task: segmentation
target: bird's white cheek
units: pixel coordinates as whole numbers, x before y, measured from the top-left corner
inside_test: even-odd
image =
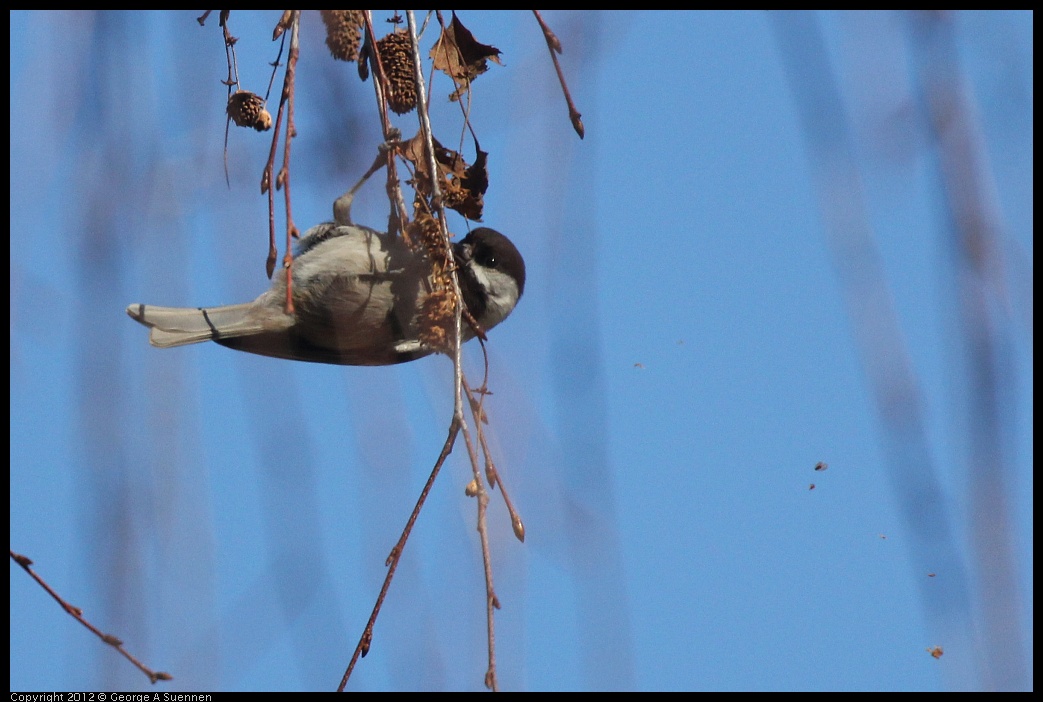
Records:
[[[490,304],[496,308],[499,313],[498,318],[501,320],[511,312],[516,304],[518,299],[517,286],[511,281],[507,280],[497,287],[495,291],[490,296]]]
[[[487,329],[497,325],[507,317],[516,305],[518,298],[518,291],[516,282],[508,275],[497,270],[492,270],[478,266],[473,266],[472,269],[476,279],[488,296],[487,306],[480,322]]]

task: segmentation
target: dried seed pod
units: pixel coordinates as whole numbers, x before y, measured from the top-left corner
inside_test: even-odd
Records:
[[[443,183],[443,203],[445,207],[455,210],[466,202],[469,193],[460,185],[458,180],[453,179]]]
[[[410,233],[414,240],[422,244],[431,260],[435,262],[436,273],[440,273],[445,266],[441,263],[446,260],[448,254],[438,221],[426,213],[418,213],[415,220],[410,225]]]
[[[321,10],[320,13],[326,28],[326,43],[332,55],[336,59],[344,61],[354,61],[358,59],[361,34],[360,29],[364,22],[364,10]]]
[[[424,346],[446,352],[451,351],[451,343],[454,336],[455,318],[455,297],[451,288],[445,287],[431,291],[424,302],[419,317],[419,339]]]
[[[231,95],[226,107],[227,116],[239,127],[251,127],[259,131],[266,131],[271,128],[272,122],[271,116],[264,106],[264,100],[259,96],[251,92],[239,90]]]
[[[398,114],[406,114],[417,107],[417,97],[414,78],[410,39],[406,31],[395,31],[379,40],[377,46],[383,69],[388,80],[388,106]]]
[[[425,212],[416,213],[416,219],[408,225],[408,232],[415,250],[423,250],[431,266],[431,279],[432,291],[428,296],[419,312],[419,339],[425,346],[446,352],[450,351],[454,335],[456,298],[450,273],[451,257],[437,220]]]

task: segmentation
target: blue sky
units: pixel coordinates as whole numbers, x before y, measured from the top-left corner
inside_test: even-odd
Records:
[[[1032,686],[1032,158],[1032,14],[989,12],[946,15],[991,233],[984,324],[967,324],[965,276],[945,195],[945,161],[929,128],[924,17],[889,13],[545,13],[565,46],[561,61],[587,130],[582,142],[574,135],[541,34],[530,13],[463,12],[461,20],[504,60],[475,82],[472,121],[491,168],[484,223],[508,234],[527,258],[527,291],[514,315],[491,334],[491,448],[527,528],[526,543],[517,542],[496,492],[488,514],[499,610],[496,627],[499,684],[509,690],[937,690]],[[157,351],[123,311],[130,302],[190,306],[247,301],[266,288],[267,205],[257,189],[270,137],[236,129],[228,140],[229,188],[223,172],[225,61],[216,15],[201,29],[193,13],[11,13],[11,548],[30,557],[52,585],[145,663],[176,678],[157,687],[61,611],[16,565],[11,568],[11,690],[324,690],[336,688],[380,586],[386,558],[441,447],[451,414],[451,366],[441,357],[392,368],[341,368],[254,357],[211,345]],[[435,483],[351,690],[481,689],[486,657],[482,574],[465,454],[459,447]],[[302,228],[330,218],[330,203],[368,167],[380,138],[371,85],[328,57],[317,15],[305,14],[292,169],[293,217]],[[268,37],[279,14],[238,12],[231,16],[243,86],[263,94],[277,50]],[[822,162],[823,136],[800,106],[847,139],[859,187],[853,191]],[[915,397],[881,415],[872,367],[900,368],[906,360]],[[435,80],[432,120],[447,147],[460,140],[460,114],[444,76]],[[983,413],[970,344],[985,328],[999,412]],[[856,245],[822,216],[857,194],[870,247]],[[354,219],[377,228],[387,219],[379,176],[358,196]],[[814,44],[785,42],[803,26],[824,45],[828,80],[813,71]],[[883,318],[858,316],[877,299],[895,313],[896,335]],[[844,118],[829,122],[830,110],[835,84]],[[407,135],[416,128],[408,115],[395,121]],[[479,354],[469,349],[469,369],[478,378]]]

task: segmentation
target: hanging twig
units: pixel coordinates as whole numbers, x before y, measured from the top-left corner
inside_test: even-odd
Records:
[[[87,620],[83,615],[82,609],[67,602],[39,575],[32,568],[33,561],[27,557],[10,550],[10,558],[21,567],[53,598],[59,603],[63,609],[104,642],[114,648],[147,676],[153,684],[161,680],[173,680],[172,676],[165,672],[152,671],[124,648],[123,643],[118,637],[110,634],[105,634]]]
[[[227,78],[222,82],[227,86],[229,99],[233,93],[233,87],[238,91],[239,85],[237,62],[234,46],[238,39],[232,36],[228,27],[229,10],[221,10],[219,16],[219,25],[222,30],[228,73]],[[226,179],[226,184],[230,189],[230,180],[228,164],[228,141],[230,132],[231,118],[226,120],[224,140],[223,162]],[[205,22],[211,11],[207,10],[196,20],[201,26],[205,26]]]
[[[299,36],[300,10],[292,10],[290,45],[281,101],[287,104],[287,124],[283,154],[283,162],[276,180],[276,188],[283,188],[286,218],[286,238],[283,264],[286,271],[286,299],[285,308],[286,314],[294,314],[292,276],[293,248],[293,240],[299,237],[299,231],[293,220],[290,181],[290,161],[292,141],[297,135],[294,120],[295,85],[296,69],[299,54]]]
[[[286,300],[285,307],[287,314],[293,314],[292,285],[293,240],[299,236],[299,231],[293,220],[290,187],[290,159],[292,140],[296,135],[296,128],[293,119],[293,112],[295,92],[295,72],[299,54],[299,31],[300,11],[293,11],[290,20],[280,19],[279,27],[289,20],[290,26],[290,45],[282,89],[268,158],[261,180],[261,192],[268,196],[269,225],[269,251],[266,263],[266,271],[269,278],[273,276],[278,249],[275,244],[275,210],[272,183],[274,177],[275,189],[283,189],[286,217],[286,250],[283,261],[286,272]],[[276,155],[282,126],[284,111],[286,115],[286,130],[284,134],[283,159],[278,175],[274,173]]]
[[[484,406],[484,397],[489,394],[484,382],[482,387],[474,390],[469,386],[464,377],[464,388],[468,396],[484,460],[487,481],[492,489],[498,486],[511,520],[512,529],[519,540],[524,542],[525,536],[525,529],[523,521],[515,508],[497,471],[487,442],[482,424],[487,421]],[[481,399],[475,399],[476,394]]]
[[[371,11],[365,10],[366,48],[364,52],[372,69],[375,94],[385,143],[391,142],[398,138],[399,132],[392,124],[388,115],[386,96],[388,85],[387,78],[377,46],[377,40],[373,26]],[[397,170],[394,149],[389,149],[386,153],[386,163],[387,171],[386,190],[390,205],[388,232],[392,237],[404,234],[403,224],[408,218]],[[360,56],[360,65],[363,60]]]
[[[462,343],[463,299],[456,270],[453,266],[450,270],[453,294],[456,301],[452,353],[454,368],[454,403],[453,426],[461,429],[463,433],[474,475],[473,488],[478,507],[477,526],[480,537],[486,588],[486,602],[489,664],[485,678],[486,687],[497,690],[495,656],[494,609],[500,607],[493,587],[491,560],[485,514],[489,498],[481,480],[477,457],[464,416],[463,401],[463,389],[465,382],[462,366]],[[426,92],[422,75],[422,65],[416,33],[416,20],[412,10],[407,10],[406,14],[412,48],[418,103],[417,108],[431,180],[430,188],[432,205],[438,217],[446,249],[450,247],[448,225],[442,201],[436,160]]]
[[[557,57],[557,53],[562,53],[562,45],[554,33],[544,21],[538,9],[532,11],[543,32],[551,58],[557,73],[569,111],[569,116],[575,130],[581,139],[584,137],[585,130],[581,118],[581,114],[576,108],[573,102]]]
[[[452,451],[459,428],[455,422],[450,430],[441,452],[401,534],[386,561],[387,573],[363,633],[355,649],[338,688],[338,692],[343,691],[359,658],[364,656],[368,653],[372,640],[374,626],[407,542],[416,521],[438,474],[445,460]]]

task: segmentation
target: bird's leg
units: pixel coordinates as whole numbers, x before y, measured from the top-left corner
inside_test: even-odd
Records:
[[[351,206],[356,192],[364,185],[373,174],[386,164],[387,151],[396,148],[400,142],[401,134],[399,130],[395,129],[390,134],[388,140],[378,146],[378,153],[371,167],[353,187],[334,201],[333,207],[334,223],[338,226],[348,226],[352,224],[350,213]]]

